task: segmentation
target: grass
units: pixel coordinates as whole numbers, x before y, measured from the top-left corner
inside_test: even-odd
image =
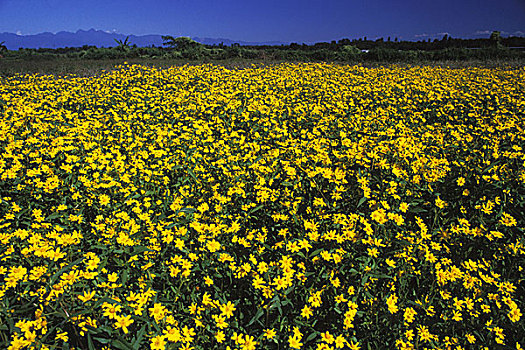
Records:
[[[208,63],[219,65],[228,68],[247,68],[253,65],[272,65],[282,63],[284,61],[274,60],[253,60],[238,58],[240,59],[220,60],[197,60],[175,59],[150,58],[113,59],[91,60],[67,59],[68,58],[54,59],[10,59],[0,58],[0,76],[8,77],[18,74],[35,74],[61,76],[65,76],[71,74],[79,76],[92,76],[97,75],[105,71],[112,70],[126,62],[130,64],[138,64],[150,67],[155,67],[166,68],[171,66],[196,65]],[[338,64],[357,64],[366,67],[374,67],[388,65],[411,66],[436,66],[454,68],[478,67],[491,68],[513,68],[525,66],[525,61],[520,59],[516,60],[496,60],[438,61],[400,62],[334,62]]]

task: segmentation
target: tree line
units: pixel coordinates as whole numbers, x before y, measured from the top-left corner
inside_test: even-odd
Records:
[[[162,36],[163,46],[138,47],[130,42],[128,37],[124,40],[116,40],[116,46],[107,48],[94,46],[68,47],[53,49],[46,48],[32,49],[7,50],[4,43],[0,43],[0,56],[4,59],[50,59],[61,58],[84,59],[154,58],[194,60],[217,60],[238,59],[272,61],[342,61],[353,62],[368,61],[407,62],[427,60],[431,61],[450,60],[525,59],[525,37],[501,37],[500,33],[495,31],[488,38],[478,39],[460,39],[444,35],[441,39],[413,41],[401,41],[396,38],[382,38],[370,40],[365,37],[351,40],[346,38],[336,41],[307,44],[292,43],[288,45],[274,45],[242,46],[238,44],[226,45],[222,44],[212,45],[205,45],[186,37]]]

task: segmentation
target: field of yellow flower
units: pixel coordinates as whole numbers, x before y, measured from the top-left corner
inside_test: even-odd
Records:
[[[525,346],[525,234],[525,69],[360,67],[323,64],[284,64],[233,70],[211,65],[158,69],[132,65],[91,77],[16,76],[0,79],[0,348],[17,349],[373,349],[520,349]]]

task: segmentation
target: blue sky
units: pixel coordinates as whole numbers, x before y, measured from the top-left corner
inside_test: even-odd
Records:
[[[23,34],[94,29],[137,35],[152,34],[162,34],[207,37],[247,41],[268,41],[313,42],[362,37],[374,38],[391,36],[409,40],[440,37],[447,33],[454,37],[470,37],[477,34],[487,38],[492,30],[499,30],[508,35],[525,35],[525,0],[345,0],[274,0],[260,1],[238,0],[131,0],[127,1],[111,0],[0,0],[0,32],[10,32]]]

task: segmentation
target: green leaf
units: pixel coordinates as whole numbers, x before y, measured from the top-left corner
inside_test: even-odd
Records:
[[[124,269],[122,273],[122,284],[125,285],[126,285],[127,282],[129,278],[129,274],[128,269]]]
[[[194,182],[199,182],[195,174],[192,169],[188,168],[187,171],[190,176],[196,181]]]
[[[44,221],[49,221],[57,218],[61,216],[63,214],[59,213],[54,213],[50,215],[46,218],[47,219]]]
[[[122,339],[114,339],[113,341],[112,339],[111,345],[116,348],[122,350],[135,350],[129,343]]]
[[[296,213],[292,213],[292,216],[294,221],[296,225],[300,226],[296,215],[294,214]]]
[[[144,325],[137,334],[137,337],[133,344],[133,348],[136,350],[139,350],[141,345],[142,339],[145,333],[146,327],[145,325]]]
[[[385,274],[369,274],[370,277],[375,278],[384,278],[391,279],[394,278],[390,276]]]
[[[135,246],[133,249],[133,253],[132,251],[131,256],[133,256],[137,255],[146,251],[152,251],[152,250],[144,246]]]
[[[272,308],[277,308],[278,310],[280,315],[282,316],[282,312],[281,303],[279,296],[275,296],[272,300],[270,306],[269,305],[269,310],[274,309]]]
[[[100,343],[103,344],[110,344],[108,343],[112,340],[110,339],[103,338],[93,337],[93,339],[94,339]]]
[[[280,315],[281,315],[282,317],[283,313],[280,300],[279,298],[277,304],[277,308],[278,310]]]
[[[251,214],[263,208],[264,208],[264,204],[262,204],[252,209],[249,213],[250,214]]]
[[[492,163],[489,166],[482,170],[481,174],[484,174],[491,170],[493,168],[500,163],[498,162],[500,161],[496,161]]]
[[[350,268],[352,269],[349,269],[346,273],[350,275],[350,276],[354,276],[358,274],[359,272],[354,268]]]
[[[71,263],[66,266],[62,268],[58,271],[50,278],[49,283],[51,285],[53,285],[58,277],[64,273],[66,271],[72,267],[83,261],[84,257],[80,257]]]
[[[358,208],[366,201],[367,201],[368,198],[364,197],[362,197],[359,201],[356,208]]]
[[[98,308],[99,307],[105,302],[112,304],[116,304],[119,305],[121,304],[119,303],[114,300],[110,298],[105,296],[97,300],[95,304],[94,305],[94,309]],[[103,329],[103,327],[99,327],[97,328]]]
[[[186,208],[182,208],[178,211],[180,212],[187,213],[187,214],[191,214],[196,212],[196,209],[195,208],[187,207]]]
[[[363,286],[367,283],[369,278],[369,274],[366,274],[362,280],[361,282],[361,286]]]
[[[247,327],[251,326],[254,323],[259,320],[264,313],[264,309],[260,308],[248,323],[246,326]]]
[[[312,340],[317,336],[317,332],[313,332],[315,333],[311,333],[306,339],[305,342],[308,342]]]
[[[409,211],[413,213],[416,213],[427,212],[428,210],[418,207],[411,207],[413,206],[409,207]]]
[[[89,350],[95,350],[95,349],[92,338],[90,334],[91,333],[87,333],[87,337],[88,347]]]
[[[325,249],[322,248],[321,248],[314,250],[309,256],[310,258],[314,257],[318,255]]]

